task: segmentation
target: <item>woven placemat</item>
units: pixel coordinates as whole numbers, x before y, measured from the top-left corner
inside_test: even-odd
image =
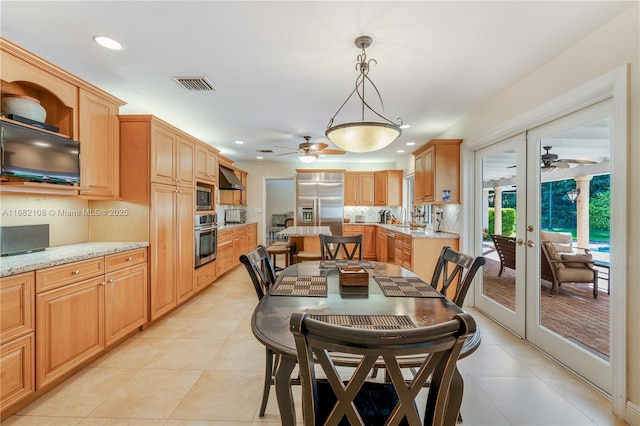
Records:
[[[385,296],[390,297],[425,297],[430,298],[443,297],[438,291],[418,277],[400,277],[378,276],[373,277],[378,284]]]
[[[308,316],[314,319],[336,325],[361,329],[386,330],[407,329],[416,327],[411,318],[406,315],[334,315],[308,314]]]
[[[368,261],[349,260],[341,259],[334,260],[327,260],[321,261],[320,266],[322,268],[332,268],[353,267],[362,267],[368,269],[374,269],[373,265]]]
[[[327,276],[318,276],[302,275],[300,276],[283,276],[280,281],[270,292],[271,295],[284,296],[302,296],[325,297],[327,296]]]

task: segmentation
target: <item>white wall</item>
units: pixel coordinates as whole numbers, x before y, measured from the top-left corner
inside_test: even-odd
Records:
[[[636,277],[640,276],[640,223],[637,219],[640,208],[640,125],[640,41],[639,27],[640,7],[636,3],[621,14],[590,34],[567,50],[490,100],[438,137],[445,138],[461,138],[468,140],[490,133],[493,129],[504,125],[513,119],[539,106],[626,64],[630,64],[629,118],[628,182],[627,213],[628,220],[627,275],[634,278],[628,283],[627,302],[628,361],[627,380],[629,407],[627,411],[627,421],[632,424],[640,424],[640,308],[640,289]]]

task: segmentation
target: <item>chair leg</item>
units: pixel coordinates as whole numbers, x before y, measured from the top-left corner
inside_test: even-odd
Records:
[[[266,357],[265,376],[264,381],[263,394],[259,413],[259,417],[264,417],[268,400],[270,389],[273,382],[274,353],[270,349],[266,348]]]

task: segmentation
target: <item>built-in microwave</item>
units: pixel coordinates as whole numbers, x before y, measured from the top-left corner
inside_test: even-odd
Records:
[[[211,189],[207,187],[201,186],[196,186],[196,211],[206,211],[213,210],[213,193]]]

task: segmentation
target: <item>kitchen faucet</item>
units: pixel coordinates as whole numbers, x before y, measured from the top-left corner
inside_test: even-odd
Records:
[[[406,219],[408,219],[407,209],[403,206],[401,208],[403,213],[402,214],[402,225],[406,225],[404,226],[410,225],[410,221]]]

